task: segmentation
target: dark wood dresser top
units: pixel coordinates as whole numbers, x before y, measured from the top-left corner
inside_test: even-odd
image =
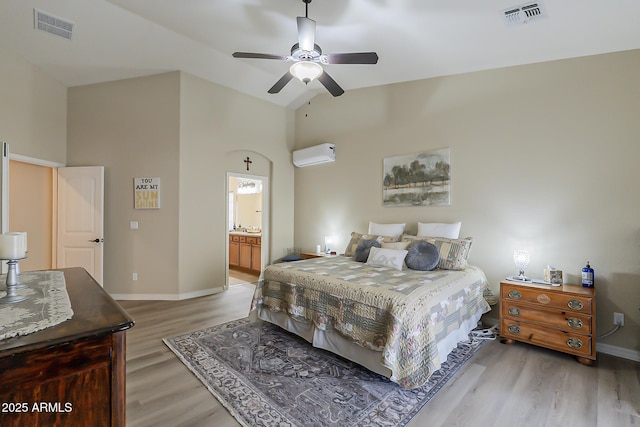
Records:
[[[134,321],[104,290],[85,269],[77,267],[56,270],[63,272],[65,276],[66,288],[74,314],[72,318],[52,327],[23,336],[15,337],[0,341],[0,357],[6,357],[15,354],[79,340],[84,338],[112,333],[129,329],[134,325]]]

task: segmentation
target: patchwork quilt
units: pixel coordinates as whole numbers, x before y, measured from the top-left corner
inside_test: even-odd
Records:
[[[381,267],[373,267],[344,256],[314,258],[301,261],[271,265],[266,268],[254,294],[251,306],[252,311],[260,307],[270,310],[284,312],[297,322],[312,322],[320,330],[335,330],[351,341],[365,348],[381,352],[383,364],[393,372],[392,380],[405,388],[416,388],[426,383],[431,374],[440,368],[441,362],[437,349],[437,341],[446,336],[479,311],[486,313],[495,301],[482,270],[472,265],[461,271],[446,270],[418,271],[407,269],[399,270]]]

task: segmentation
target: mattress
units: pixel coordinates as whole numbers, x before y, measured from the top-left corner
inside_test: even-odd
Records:
[[[492,299],[485,275],[479,267],[469,266],[463,270],[436,270],[423,272],[408,269],[398,270],[359,263],[348,257],[339,256],[312,259],[271,265],[265,269],[254,294],[251,310],[257,316],[305,338],[315,346],[327,349],[386,376],[407,389],[422,386],[439,367],[458,342],[467,339],[469,331],[475,327],[480,316],[490,309],[487,299]]]

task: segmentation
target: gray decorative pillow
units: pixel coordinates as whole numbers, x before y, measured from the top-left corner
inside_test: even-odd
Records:
[[[440,259],[439,250],[434,244],[424,241],[416,241],[409,246],[405,261],[407,267],[414,270],[427,271],[433,270],[438,264]]]
[[[407,241],[411,242],[420,241],[426,241],[433,244],[438,248],[440,260],[438,266],[439,269],[446,270],[465,270],[468,264],[467,261],[473,241],[473,237],[467,237],[463,239],[455,239],[419,236],[412,236],[404,234],[401,241]]]
[[[370,250],[371,247],[375,247],[380,248],[381,246],[377,239],[361,239],[355,251],[354,257],[355,261],[360,262],[366,262],[369,256]]]

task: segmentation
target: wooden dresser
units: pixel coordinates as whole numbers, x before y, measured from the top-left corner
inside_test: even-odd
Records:
[[[575,355],[580,363],[591,365],[596,358],[596,307],[595,288],[587,288],[577,285],[563,285],[558,287],[504,280],[500,285],[500,333],[503,343],[510,344],[519,341]]]
[[[133,326],[134,322],[83,268],[69,268],[59,270],[64,272],[67,291],[74,314],[71,319],[49,328],[27,335],[0,341],[0,426],[11,426],[125,426],[125,331]]]

